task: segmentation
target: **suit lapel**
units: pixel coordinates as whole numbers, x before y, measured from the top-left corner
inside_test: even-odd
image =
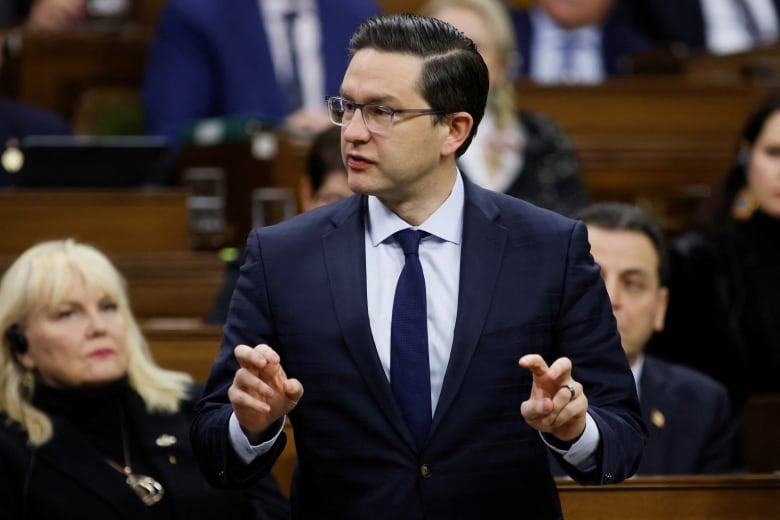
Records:
[[[451,405],[464,378],[477,345],[487,317],[504,254],[507,240],[507,230],[494,222],[500,212],[491,198],[487,196],[487,192],[464,179],[466,197],[461,255],[460,283],[457,312],[452,349],[432,427],[433,432]]]
[[[334,217],[335,230],[322,237],[326,265],[338,321],[349,351],[371,392],[390,422],[412,447],[414,442],[396,403],[377,352],[370,326],[367,303],[367,291],[365,261],[365,225],[366,197],[354,197],[355,203],[343,212]]]
[[[645,356],[645,362],[640,381],[640,390],[642,415],[648,427],[649,434],[642,461],[641,470],[644,474],[653,474],[659,472],[664,463],[665,453],[659,449],[666,443],[661,441],[666,435],[667,422],[675,406],[673,398],[668,392],[668,385],[658,378],[657,368],[652,358]]]

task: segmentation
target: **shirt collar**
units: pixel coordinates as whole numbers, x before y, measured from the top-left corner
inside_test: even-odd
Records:
[[[462,236],[464,203],[465,199],[464,186],[459,170],[454,185],[449,196],[436,211],[417,228],[437,237],[442,240],[456,244],[460,244]],[[397,232],[410,227],[408,223],[403,220],[385,206],[377,197],[372,195],[368,197],[368,231],[371,242],[375,247]]]
[[[637,394],[639,394],[640,388],[640,383],[643,371],[645,357],[641,353],[634,364],[631,368],[634,378],[637,390]]]

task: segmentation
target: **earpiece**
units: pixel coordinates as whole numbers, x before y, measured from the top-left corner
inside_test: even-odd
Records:
[[[743,148],[738,152],[737,159],[737,165],[742,169],[747,169],[749,164],[750,156],[750,148]]]
[[[28,343],[27,339],[20,329],[18,325],[14,324],[7,329],[5,333],[6,338],[11,347],[11,349],[14,353],[21,354],[25,354],[28,348]]]

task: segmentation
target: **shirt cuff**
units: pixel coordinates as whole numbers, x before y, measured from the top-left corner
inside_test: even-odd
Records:
[[[545,437],[545,435],[540,433],[542,439],[549,448],[562,456],[565,461],[580,470],[584,472],[596,466],[595,456],[600,442],[600,433],[595,422],[589,414],[586,414],[586,423],[585,428],[582,434],[568,449],[560,449],[549,442]]]
[[[269,451],[283,430],[285,422],[283,418],[279,423],[277,432],[268,440],[264,441],[257,445],[252,445],[243,431],[234,412],[231,414],[229,421],[229,429],[230,441],[233,448],[238,457],[246,464],[250,464],[258,457]],[[272,425],[269,429],[274,427]]]

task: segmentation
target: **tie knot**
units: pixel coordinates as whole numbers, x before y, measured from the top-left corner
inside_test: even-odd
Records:
[[[395,233],[394,235],[401,246],[405,255],[413,254],[417,254],[420,241],[426,233],[418,230],[409,229],[405,229]]]

